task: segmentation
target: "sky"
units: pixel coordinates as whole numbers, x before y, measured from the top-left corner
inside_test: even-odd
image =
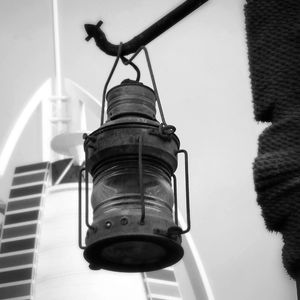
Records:
[[[181,147],[189,151],[192,210],[192,233],[210,280],[216,299],[229,300],[295,300],[294,285],[281,266],[281,237],[266,231],[256,200],[252,177],[252,165],[257,149],[257,137],[265,126],[254,121],[248,65],[243,9],[244,0],[210,0],[205,5],[150,44],[148,48],[167,122],[177,127],[177,134],[181,141]],[[1,96],[0,125],[0,149],[4,145],[17,118],[28,100],[47,78],[54,77],[54,66],[51,9],[51,0],[1,0],[0,5],[0,92]],[[126,42],[182,1],[118,0],[59,0],[59,13],[62,71],[63,77],[72,79],[100,100],[103,86],[114,60],[98,50],[93,41],[86,43],[83,24],[104,21],[102,28],[112,43]],[[0,197],[6,202],[13,169],[17,165],[41,161],[41,135],[39,114],[33,117],[19,142],[5,175],[0,180]],[[134,75],[133,70],[120,65],[111,83],[111,87]],[[136,61],[142,70],[142,82],[151,85],[144,58],[140,56]]]

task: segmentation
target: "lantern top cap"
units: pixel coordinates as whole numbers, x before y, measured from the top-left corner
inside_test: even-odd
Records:
[[[120,85],[116,86],[109,90],[106,96],[107,102],[107,112],[108,120],[113,120],[120,117],[131,116],[137,116],[152,120],[156,120],[156,107],[155,109],[156,99],[155,94],[153,90],[149,87],[140,82],[127,79],[122,81]]]
[[[128,79],[124,79],[121,83],[121,85],[126,85],[131,84],[142,85],[144,84],[138,81],[127,78]]]

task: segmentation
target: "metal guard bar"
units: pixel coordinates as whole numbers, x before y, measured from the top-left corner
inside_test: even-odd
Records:
[[[185,166],[185,176],[186,194],[186,210],[187,224],[187,228],[184,230],[182,230],[181,234],[184,234],[189,232],[191,228],[191,224],[190,209],[190,205],[189,186],[189,177],[188,158],[188,154],[186,150],[182,149],[178,151],[177,150],[177,154],[182,153],[184,154]],[[177,181],[173,182],[176,183],[176,182]]]
[[[184,18],[209,0],[186,0],[186,1],[170,12],[148,28],[138,35],[129,41],[125,43],[123,43],[121,56],[128,55],[137,51],[141,46],[145,46],[160,35]],[[93,37],[97,46],[104,52],[109,55],[114,56],[118,56],[118,51],[119,45],[115,45],[109,42],[106,37],[104,33],[100,28],[103,23],[104,22],[100,21],[95,25],[91,24],[85,24],[84,26],[88,36],[86,38],[87,42]]]
[[[82,179],[83,173],[85,170],[85,168],[81,168],[79,173],[78,184],[78,242],[79,248],[84,250],[85,248],[86,247],[82,245],[82,194],[81,196],[82,190]]]

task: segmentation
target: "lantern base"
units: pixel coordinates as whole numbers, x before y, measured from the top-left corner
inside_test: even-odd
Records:
[[[120,272],[147,272],[162,269],[172,265],[179,261],[183,256],[184,252],[179,243],[165,236],[155,235],[130,234],[128,235],[124,235],[106,238],[95,242],[88,246],[87,247],[84,252],[84,257],[90,264],[90,269],[103,269]]]

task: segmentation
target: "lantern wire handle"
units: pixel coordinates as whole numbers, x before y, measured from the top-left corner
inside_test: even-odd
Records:
[[[117,57],[116,58],[110,73],[104,86],[102,97],[101,119],[100,126],[102,126],[104,122],[105,102],[105,98],[108,86],[114,72],[120,59],[120,57],[124,65],[129,65],[133,67],[137,73],[137,76],[136,81],[140,81],[140,71],[138,67],[133,63],[133,61],[142,50],[144,51],[152,83],[159,110],[162,122],[163,127],[164,127],[168,126],[165,119],[163,110],[159,95],[151,63],[149,54],[147,48],[144,46],[140,47],[132,56],[130,59],[128,59],[121,55],[122,51],[122,47],[123,45],[124,44],[120,43]]]
[[[117,57],[116,58],[113,66],[105,84],[103,91],[102,98],[101,117],[101,121],[100,125],[102,126],[104,122],[105,102],[105,98],[108,86],[111,79],[118,64],[119,60],[120,59],[121,59],[124,65],[129,65],[135,70],[137,74],[136,81],[139,81],[140,79],[140,71],[138,67],[131,61],[127,61],[129,60],[123,56],[121,56],[122,48],[123,44],[121,43],[120,43]]]
[[[126,65],[131,63],[142,50],[144,51],[148,67],[152,83],[158,106],[162,122],[162,123],[165,127],[167,125],[164,115],[163,110],[158,92],[157,86],[155,80],[153,71],[149,55],[147,48],[145,46],[141,46],[132,56],[132,57],[125,62],[124,61],[122,62]]]
[[[145,221],[145,206],[144,191],[143,172],[142,155],[143,137],[141,134],[138,139],[139,143],[138,148],[138,155],[139,173],[139,183],[141,199],[141,215],[140,224],[143,225]]]
[[[112,68],[106,82],[103,90],[102,99],[101,115],[101,119],[100,126],[102,126],[104,122],[104,118],[105,104],[105,99],[107,88],[114,72],[116,68],[118,63],[121,56],[122,48],[122,44],[121,42],[118,49],[118,53]]]

